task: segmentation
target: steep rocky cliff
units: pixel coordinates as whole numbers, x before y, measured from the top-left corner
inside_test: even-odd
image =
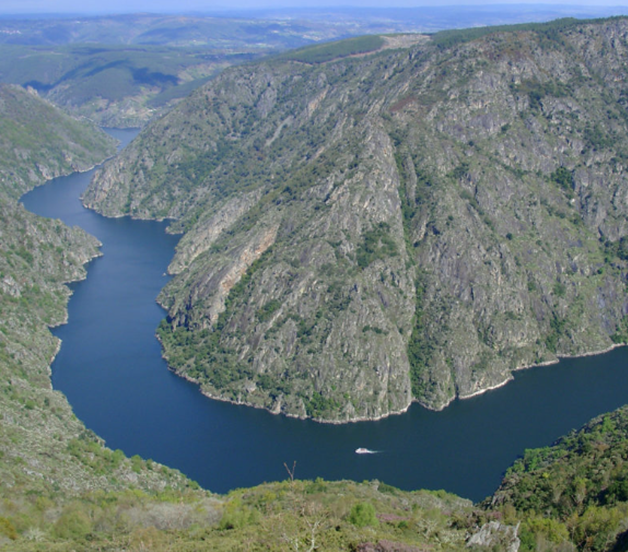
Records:
[[[589,22],[563,21],[542,25],[441,34],[372,42],[372,52],[317,62],[307,52],[231,70],[193,94],[175,110],[147,128],[127,150],[97,175],[84,201],[107,215],[176,219],[171,230],[185,232],[170,270],[177,275],[159,297],[170,313],[159,332],[169,364],[181,375],[199,382],[207,395],[333,422],[373,418],[404,410],[413,399],[434,410],[508,381],[517,368],[608,348],[627,339],[628,185],[625,168],[628,158],[627,53],[628,19]]]

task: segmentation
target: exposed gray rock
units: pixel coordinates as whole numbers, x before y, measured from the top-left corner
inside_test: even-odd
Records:
[[[497,521],[490,521],[482,526],[479,531],[471,536],[467,542],[467,547],[478,549],[484,548],[490,550],[499,550],[505,552],[518,552],[521,543],[517,535],[519,526],[509,526]]]
[[[170,315],[159,331],[167,360],[178,373],[198,382],[209,396],[331,422],[375,418],[405,410],[413,399],[434,410],[508,382],[517,368],[557,361],[558,357],[605,350],[627,339],[628,182],[624,168],[628,163],[628,73],[623,62],[628,32],[625,18],[597,23],[565,23],[562,29],[497,33],[447,44],[425,39],[398,50],[316,64],[276,60],[227,71],[140,134],[132,146],[97,175],[84,201],[107,215],[177,219],[170,231],[184,233],[171,269],[176,276],[159,297]]]

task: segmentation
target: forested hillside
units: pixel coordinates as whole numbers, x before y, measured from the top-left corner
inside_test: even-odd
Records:
[[[74,416],[66,398],[50,385],[50,364],[60,346],[47,328],[64,323],[67,315],[66,306],[70,291],[65,284],[85,277],[85,263],[99,254],[98,241],[78,228],[69,228],[59,221],[41,218],[26,211],[17,201],[22,193],[52,177],[89,168],[115,152],[115,142],[91,124],[73,119],[33,93],[15,86],[0,86],[0,141],[3,153],[0,164],[0,387],[0,547],[19,540],[17,550],[24,550],[28,541],[74,538],[92,530],[93,518],[74,501],[86,493],[109,492],[108,504],[126,501],[139,507],[151,495],[184,497],[195,502],[207,500],[207,493],[185,494],[183,490],[194,484],[175,471],[139,458],[128,459],[121,451],[112,451]]]

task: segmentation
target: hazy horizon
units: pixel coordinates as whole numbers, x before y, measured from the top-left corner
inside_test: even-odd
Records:
[[[134,13],[138,12],[175,14],[180,13],[253,12],[268,10],[339,9],[377,9],[382,11],[401,8],[435,8],[447,6],[458,6],[475,8],[489,7],[497,9],[501,6],[512,8],[518,5],[524,6],[529,9],[536,5],[545,9],[555,6],[563,10],[572,6],[577,9],[584,8],[618,10],[628,7],[628,0],[623,2],[580,0],[553,0],[549,1],[529,0],[481,0],[395,0],[392,4],[382,7],[381,0],[305,0],[297,5],[291,0],[266,0],[262,2],[251,0],[235,0],[231,2],[198,0],[180,0],[176,2],[172,0],[110,0],[106,3],[101,1],[57,0],[3,0],[0,10],[0,15],[64,15],[110,15]]]

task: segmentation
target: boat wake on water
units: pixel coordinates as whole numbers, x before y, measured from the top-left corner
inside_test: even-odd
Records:
[[[382,451],[371,450],[366,448],[359,447],[361,448],[356,449],[355,452],[357,454],[376,454]]]

